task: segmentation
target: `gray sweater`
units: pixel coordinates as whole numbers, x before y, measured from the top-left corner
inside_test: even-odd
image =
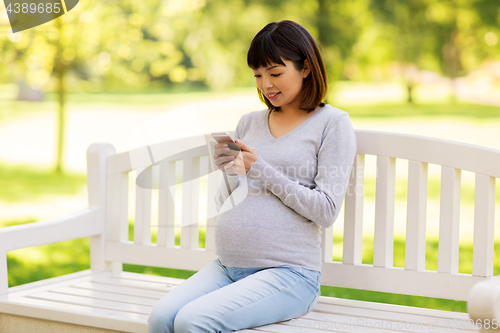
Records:
[[[256,111],[243,115],[238,123],[235,131],[234,140],[239,139],[256,150],[259,156],[245,176],[237,175],[233,176],[227,175],[230,192],[224,180],[220,183],[215,199],[218,213],[215,232],[216,242],[216,253],[223,265],[231,267],[272,267],[280,265],[296,265],[313,270],[321,271],[320,227],[330,227],[337,218],[342,205],[356,151],[356,138],[349,116],[346,112],[327,104],[296,128],[279,138],[273,137],[269,129],[268,118],[270,110]]]

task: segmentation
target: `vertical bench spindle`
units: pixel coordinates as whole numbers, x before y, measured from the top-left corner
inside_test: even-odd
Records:
[[[108,175],[107,181],[106,204],[106,239],[111,242],[124,243],[128,241],[128,202],[129,172],[122,172],[111,175]],[[122,263],[111,263],[111,268],[114,273],[122,271]]]
[[[159,164],[160,170],[159,203],[158,224],[157,245],[165,247],[175,247],[175,188],[176,182],[175,161],[164,161]]]
[[[443,273],[454,274],[458,274],[459,244],[459,225],[460,203],[461,170],[444,166],[442,166],[441,181],[440,215],[439,238],[438,261],[438,272]]]
[[[476,173],[475,178],[475,195],[474,218],[473,262],[473,269],[472,274],[476,276],[481,276],[488,277],[493,276],[494,248],[494,224],[495,202],[495,184],[496,178]]]
[[[151,244],[151,214],[152,192],[152,166],[147,166],[141,173],[141,185],[136,185],[136,205],[134,225],[134,243],[142,245],[146,245]]]
[[[190,249],[195,249],[199,248],[198,208],[199,204],[199,157],[194,158],[190,157],[186,157],[183,161],[183,180],[182,189],[183,193],[182,204],[182,218],[181,237],[180,244],[181,248]]]
[[[396,159],[383,156],[377,156],[376,200],[375,205],[375,221],[373,261],[373,265],[377,267],[393,267],[394,230],[394,211],[395,189],[395,167]]]
[[[347,194],[345,198],[344,230],[343,245],[343,257],[342,262],[346,264],[362,264],[362,234],[363,212],[364,186],[364,178],[365,158],[365,154],[357,154],[354,160],[348,187]]]
[[[211,155],[208,160],[208,167],[212,172],[208,174],[207,191],[207,216],[205,242],[205,249],[208,251],[215,251],[215,230],[217,215],[215,196],[216,196],[219,177],[218,177],[221,172],[213,168],[213,161]]]
[[[428,169],[428,163],[409,160],[408,181],[407,210],[406,243],[405,241],[405,269],[410,270],[425,270],[426,239],[426,217],[427,195]]]

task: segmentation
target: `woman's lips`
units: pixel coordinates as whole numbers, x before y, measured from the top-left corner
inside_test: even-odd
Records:
[[[278,92],[279,93],[272,94],[268,94],[267,96],[269,100],[275,100],[278,96],[280,93]]]

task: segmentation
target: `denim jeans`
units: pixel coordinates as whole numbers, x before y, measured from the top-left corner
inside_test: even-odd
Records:
[[[274,323],[291,319],[304,315],[311,311],[317,302],[320,295],[320,272],[291,265],[285,265],[274,267],[246,268],[226,267],[217,258],[162,297],[153,308],[149,318],[148,333],[184,333],[211,332],[222,333]]]

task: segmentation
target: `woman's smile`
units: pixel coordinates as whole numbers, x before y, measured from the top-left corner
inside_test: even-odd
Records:
[[[277,93],[273,93],[267,94],[268,99],[271,100],[276,100],[278,97],[280,93],[279,92]]]

